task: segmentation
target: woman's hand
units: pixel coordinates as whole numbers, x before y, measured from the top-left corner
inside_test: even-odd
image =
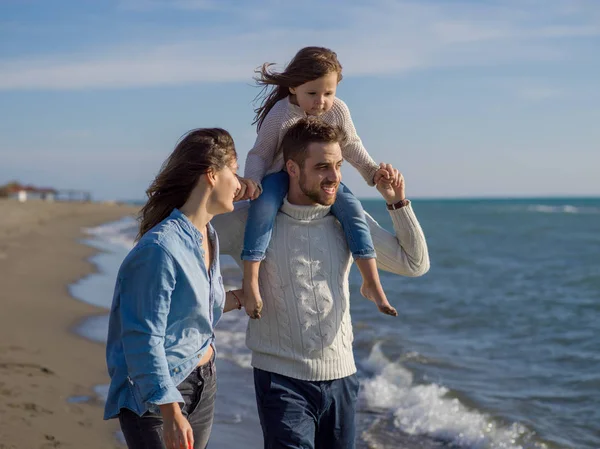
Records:
[[[163,433],[166,449],[192,449],[194,445],[193,431],[189,422],[183,415],[178,403],[170,403],[168,404],[160,405],[161,414],[163,417]]]
[[[262,192],[260,186],[254,181],[250,179],[246,178],[238,177],[240,184],[240,189],[234,199],[234,201],[240,201],[249,199],[253,200],[259,197]]]

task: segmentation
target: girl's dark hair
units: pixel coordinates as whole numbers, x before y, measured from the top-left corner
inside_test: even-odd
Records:
[[[218,171],[235,161],[237,157],[233,139],[227,131],[218,128],[192,130],[181,139],[171,154],[163,164],[158,174],[146,192],[148,200],[141,210],[138,219],[140,223],[139,232],[135,240],[138,240],[153,227],[170,215],[174,208],[181,208],[187,200],[191,192],[197,184],[200,176],[211,170]]]
[[[260,101],[260,106],[255,109],[255,118],[252,124],[257,124],[257,130],[259,130],[268,113],[278,101],[290,95],[289,89],[297,87],[307,82],[312,81],[334,72],[338,74],[338,82],[342,80],[342,67],[337,58],[337,54],[329,49],[321,47],[305,47],[300,50],[282,72],[277,72],[269,70],[273,63],[265,63],[254,72],[258,74],[255,79],[258,86],[263,86],[255,101]]]

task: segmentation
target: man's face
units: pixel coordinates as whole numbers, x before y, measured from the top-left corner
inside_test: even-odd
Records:
[[[298,181],[301,192],[314,203],[329,206],[335,202],[338,187],[341,181],[341,166],[343,161],[341,149],[339,143],[311,143],[308,148],[308,156],[304,163],[304,167],[300,168],[300,172]]]

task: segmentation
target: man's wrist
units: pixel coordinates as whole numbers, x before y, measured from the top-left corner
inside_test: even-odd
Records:
[[[394,210],[402,208],[409,205],[410,201],[405,198],[395,202],[389,201],[388,201],[386,205],[388,210]]]

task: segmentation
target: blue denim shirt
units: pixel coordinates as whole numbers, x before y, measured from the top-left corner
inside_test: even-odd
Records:
[[[111,380],[103,419],[115,418],[124,406],[140,415],[149,410],[157,412],[160,404],[184,402],[182,396],[176,387],[190,374],[214,340],[214,327],[222,315],[225,299],[225,294],[220,271],[218,238],[212,226],[208,226],[208,237],[214,248],[214,256],[209,274],[205,265],[201,232],[176,208],[171,215],[145,234],[124,260],[118,273],[110,315],[106,354],[108,370]]]

